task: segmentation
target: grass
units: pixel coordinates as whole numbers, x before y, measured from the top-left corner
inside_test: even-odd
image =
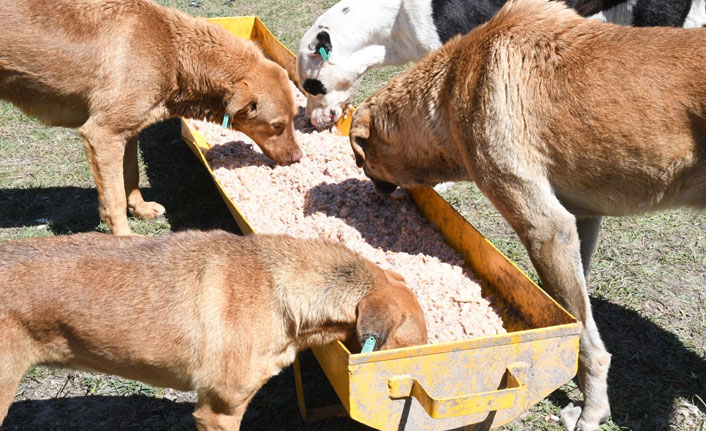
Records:
[[[613,420],[604,425],[602,430],[661,430],[706,431],[706,276],[703,270],[706,259],[706,216],[686,211],[676,211],[640,217],[605,220],[589,283],[597,323],[613,359],[609,381]],[[72,130],[45,127],[20,113],[10,105],[0,101],[0,242],[23,237],[41,237],[107,229],[98,216],[95,188],[79,136]],[[137,382],[96,374],[38,367],[26,374],[3,430],[146,429],[193,430],[193,394],[149,387]],[[159,201],[168,209],[165,218],[149,221],[130,219],[131,227],[138,233],[152,236],[190,228],[238,230],[206,172],[180,138],[177,121],[167,121],[142,132],[140,142],[141,186],[146,199]],[[295,52],[300,36],[333,1],[255,0],[217,1],[159,0],[164,4],[199,16],[258,15],[280,40]],[[260,391],[246,413],[243,430],[304,430],[357,429],[357,424],[346,418],[306,424],[298,414],[291,367],[274,378]],[[536,281],[525,251],[510,228],[472,183],[458,183],[443,196]],[[503,429],[515,431],[561,430],[552,418],[569,401],[580,397],[576,384],[571,381]],[[310,353],[302,358],[307,400],[313,406],[323,406],[337,400]],[[353,98],[355,105],[405,67],[370,72]]]

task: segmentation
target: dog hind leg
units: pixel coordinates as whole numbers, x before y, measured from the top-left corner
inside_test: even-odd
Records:
[[[598,430],[600,423],[608,418],[610,413],[607,391],[607,377],[611,358],[601,339],[593,318],[581,261],[581,249],[575,217],[566,210],[554,195],[545,179],[536,182],[520,178],[532,178],[530,174],[515,176],[494,172],[493,175],[483,174],[494,178],[492,186],[481,188],[514,228],[525,246],[545,288],[551,296],[582,322],[584,326],[580,339],[579,365],[578,376],[584,395],[583,411],[574,409],[566,412],[568,417],[573,413],[575,417],[565,421],[565,425],[569,430],[592,431]],[[599,222],[585,223],[584,228],[593,227],[584,231],[597,235]],[[594,242],[585,244],[585,252],[592,251]]]
[[[124,153],[123,164],[123,172],[128,211],[132,214],[143,219],[152,219],[164,213],[166,208],[156,202],[149,202],[144,200],[139,189],[139,170],[137,153],[138,151],[138,137],[136,136],[127,140],[127,142]]]
[[[584,279],[588,280],[592,256],[597,244],[598,236],[600,232],[602,217],[593,217],[591,218],[579,218],[576,222],[580,244],[580,252],[584,275]]]

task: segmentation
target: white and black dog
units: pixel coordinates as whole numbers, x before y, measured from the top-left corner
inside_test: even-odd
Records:
[[[366,71],[374,66],[397,65],[419,60],[457,34],[465,33],[491,18],[507,0],[342,0],[320,16],[302,38],[298,51],[297,68],[300,85],[307,95],[306,115],[319,130],[331,127],[341,116],[345,105]],[[706,24],[706,0],[565,0],[569,5],[585,16],[624,25],[653,26],[699,27]]]

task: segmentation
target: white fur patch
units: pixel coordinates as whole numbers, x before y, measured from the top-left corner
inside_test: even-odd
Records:
[[[423,58],[427,53],[441,47],[441,42],[434,26],[430,0],[390,0],[382,2],[378,0],[342,0],[318,17],[314,24],[303,36],[298,50],[297,71],[301,85],[307,79],[318,79],[326,89],[326,94],[317,96],[307,95],[307,114],[315,126],[322,128],[338,120],[346,103],[365,72],[372,67],[403,64]],[[324,61],[315,51],[317,34],[323,30],[329,33],[332,47],[330,61]]]
[[[706,25],[706,0],[692,0],[691,8],[685,20],[684,28],[698,28]]]
[[[637,0],[628,0],[628,1],[617,5],[609,9],[600,12],[589,17],[591,19],[623,25],[632,25],[633,15],[633,10]]]

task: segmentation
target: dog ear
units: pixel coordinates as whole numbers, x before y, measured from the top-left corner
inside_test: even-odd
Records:
[[[247,81],[241,80],[235,85],[232,96],[230,98],[227,102],[226,109],[226,113],[234,117],[247,118],[253,118],[257,113],[258,103],[258,99],[251,91]]]
[[[356,331],[357,339],[362,347],[366,339],[371,336],[376,339],[375,351],[385,345],[389,337],[404,321],[406,317],[403,311],[397,306],[396,302],[382,291],[377,291],[363,298],[357,305],[357,316]]]
[[[398,273],[391,270],[384,270],[384,272],[389,281],[393,282],[401,283],[406,285],[406,281],[402,275]]]
[[[368,107],[363,105],[355,110],[349,134],[351,138],[356,137],[364,139],[368,139],[370,136],[370,130],[371,116],[370,111]]]
[[[357,167],[362,168],[365,162],[365,153],[363,149],[366,143],[367,143],[365,139],[358,137],[352,137],[351,140],[352,150],[353,150]]]
[[[349,134],[351,144],[355,157],[357,166],[362,167],[365,161],[365,154],[364,149],[370,136],[370,110],[364,106],[355,111],[354,116]]]
[[[313,55],[320,55],[320,48],[324,48],[325,51],[330,55],[332,50],[332,46],[330,36],[327,31],[320,31],[316,36],[314,40],[315,44]]]

